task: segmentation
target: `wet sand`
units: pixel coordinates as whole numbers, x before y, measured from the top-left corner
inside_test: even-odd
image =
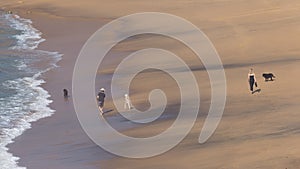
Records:
[[[298,81],[300,56],[300,37],[300,3],[294,0],[282,1],[263,1],[255,0],[250,2],[244,1],[161,1],[157,3],[146,1],[135,2],[131,1],[102,1],[90,0],[89,2],[48,0],[44,1],[32,0],[21,2],[5,0],[0,4],[24,17],[32,19],[35,27],[41,31],[46,42],[42,43],[39,48],[51,51],[57,51],[63,54],[63,60],[59,62],[59,68],[50,71],[43,76],[47,82],[44,86],[50,93],[54,101],[51,107],[57,111],[52,117],[43,119],[32,124],[32,128],[16,139],[14,144],[10,145],[11,152],[17,156],[21,157],[20,165],[32,169],[49,168],[53,169],[84,168],[189,168],[243,168],[297,168],[300,164],[300,153],[298,144],[300,140],[299,90],[300,80]],[[208,110],[210,102],[210,89],[207,74],[200,61],[195,59],[192,52],[173,40],[160,37],[143,37],[147,40],[135,38],[119,45],[109,55],[106,66],[98,74],[96,86],[108,86],[110,76],[115,65],[126,54],[144,47],[160,47],[170,50],[179,55],[192,66],[200,87],[201,97],[201,110],[197,122],[189,135],[176,147],[168,152],[156,157],[145,159],[130,159],[117,157],[106,152],[94,144],[82,130],[75,114],[71,99],[65,101],[62,96],[62,89],[67,88],[71,91],[72,79],[72,73],[75,61],[83,44],[101,26],[118,17],[127,14],[146,11],[154,11],[171,13],[187,19],[205,32],[214,44],[220,55],[225,68],[227,83],[227,100],[224,115],[221,122],[214,135],[204,144],[198,144],[198,137]],[[162,83],[158,76],[166,77],[163,73],[153,72],[146,72],[138,76],[132,86],[133,93],[131,98],[136,106],[144,110],[150,105],[144,102],[152,85],[161,88],[168,94],[170,108],[168,114],[175,115],[177,103],[176,84],[166,78],[166,83]],[[146,126],[142,126],[122,131],[131,136],[144,137],[153,135],[162,131],[172,124],[173,118],[168,118]],[[247,75],[249,67],[254,67],[261,92],[251,95],[248,90]],[[277,77],[275,81],[265,82],[261,76],[261,72],[273,72]],[[106,108],[113,107],[109,99]],[[113,118],[116,112],[111,112],[108,116]]]

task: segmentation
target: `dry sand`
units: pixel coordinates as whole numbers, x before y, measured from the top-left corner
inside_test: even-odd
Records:
[[[16,139],[15,143],[10,146],[12,152],[17,156],[21,157],[20,165],[33,169],[49,168],[53,169],[90,168],[199,168],[203,169],[230,168],[252,169],[257,168],[300,168],[300,152],[298,144],[300,140],[299,88],[300,82],[299,78],[300,48],[300,12],[300,2],[295,0],[280,1],[274,0],[254,0],[250,1],[240,0],[213,1],[207,0],[176,1],[166,0],[157,2],[149,1],[103,1],[91,0],[87,1],[31,0],[21,2],[4,0],[0,4],[7,10],[12,10],[24,17],[32,19],[35,27],[42,32],[47,41],[40,45],[40,49],[55,51],[64,54],[63,59],[59,64],[60,67],[45,74],[45,78],[47,82],[44,86],[50,93],[54,101],[51,107],[57,111],[54,116],[33,123],[32,128]],[[205,32],[216,47],[224,64],[227,78],[227,102],[223,118],[217,130],[208,142],[202,145],[196,142],[209,106],[210,89],[206,72],[201,69],[196,69],[195,74],[199,83],[202,96],[201,103],[201,114],[191,132],[183,142],[167,153],[148,159],[137,160],[117,157],[105,152],[91,141],[82,130],[76,117],[71,100],[65,102],[62,97],[61,88],[71,88],[71,80],[74,63],[82,46],[90,35],[104,24],[120,16],[137,12],[147,11],[167,12],[187,19]],[[102,85],[107,86],[109,82],[105,75],[109,76],[115,65],[124,55],[141,48],[151,46],[164,48],[170,50],[179,55],[192,66],[201,67],[201,63],[195,60],[191,52],[172,40],[159,37],[146,37],[145,40],[134,39],[121,44],[111,52],[105,68],[101,71],[97,80],[97,86]],[[165,76],[160,73],[154,72],[147,72],[138,76],[132,87],[133,92],[132,101],[141,109],[145,109],[150,105],[144,104],[145,97],[153,85],[164,89],[169,96],[171,106],[169,113],[174,113],[172,108],[176,109],[176,86],[172,83],[161,83],[157,76]],[[150,125],[123,131],[129,135],[142,137],[153,135],[160,132],[172,123],[172,119],[157,122]],[[247,80],[248,67],[254,67],[262,92],[254,95],[249,94]],[[264,82],[260,74],[269,71],[274,72],[277,78],[274,82]],[[108,100],[108,108],[113,107]]]

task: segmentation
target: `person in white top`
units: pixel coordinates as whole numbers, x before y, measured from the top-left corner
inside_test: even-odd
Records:
[[[254,84],[257,88],[257,83],[254,71],[253,72],[253,68],[251,68],[248,74],[248,80],[250,87],[250,91],[253,95],[254,91]]]

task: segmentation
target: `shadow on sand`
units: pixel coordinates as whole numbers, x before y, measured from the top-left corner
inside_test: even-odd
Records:
[[[115,109],[110,109],[102,112],[104,113],[102,114],[105,114],[113,111]]]
[[[265,79],[265,82],[270,82],[271,80],[271,82],[276,80],[274,79]]]
[[[261,89],[256,89],[256,90],[251,93],[253,94],[261,92]]]

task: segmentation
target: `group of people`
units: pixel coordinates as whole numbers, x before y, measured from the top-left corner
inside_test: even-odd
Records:
[[[253,68],[252,67],[249,71],[248,76],[248,80],[250,88],[250,92],[253,94],[255,93],[254,89],[254,85],[256,87],[258,87],[257,81],[255,75]],[[97,95],[97,100],[99,105],[100,113],[102,114],[104,113],[103,110],[106,94],[105,96],[105,89],[103,88],[101,88]],[[129,110],[133,108],[133,106],[130,99],[128,94],[125,94],[124,97],[124,108],[125,110]],[[63,93],[65,98],[69,97],[67,89],[63,89]]]
[[[103,109],[106,95],[105,93],[105,89],[103,88],[101,88],[97,95],[97,96],[98,105],[100,110],[101,116],[104,112]],[[133,106],[130,99],[128,94],[125,94],[124,97],[124,109],[126,110],[130,110],[134,107]],[[67,89],[63,89],[63,95],[66,100],[68,99],[69,95],[68,91]]]
[[[103,110],[105,98],[106,97],[105,93],[105,89],[103,88],[102,87],[97,95],[97,99],[99,104],[100,113],[103,114],[104,112]],[[125,110],[129,110],[133,108],[133,106],[130,99],[128,94],[125,94],[124,97],[124,108]]]

